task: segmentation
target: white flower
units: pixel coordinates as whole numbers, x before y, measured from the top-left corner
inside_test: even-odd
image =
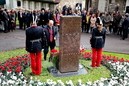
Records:
[[[88,80],[87,85],[92,85],[92,83],[93,82],[89,81]]]
[[[32,80],[33,78],[31,75],[30,79]]]
[[[73,82],[71,81],[73,80],[69,80],[69,84],[72,86],[74,86]]]
[[[60,86],[65,86],[65,85],[61,80],[57,80],[58,84],[62,85]]]
[[[5,86],[6,84],[6,82],[4,80],[2,83],[2,86]]]
[[[19,72],[19,76],[23,75],[22,74],[22,72]]]
[[[51,79],[47,79],[47,84],[52,85],[52,81],[53,82]]]
[[[108,79],[106,78],[101,78],[100,81],[104,81]]]
[[[66,84],[72,86],[74,86],[73,82],[71,81],[73,80],[68,80],[70,81],[66,81]]]
[[[17,80],[17,77],[15,76],[10,77],[15,80]]]
[[[112,77],[113,81],[114,80],[118,79],[118,77]]]
[[[40,86],[44,84],[42,83],[41,83],[38,79],[38,83],[36,83]]]
[[[81,86],[82,84],[82,80],[80,78],[78,81],[78,85]]]
[[[96,82],[95,84],[94,82],[92,86],[97,86]]]
[[[32,81],[31,79],[29,83],[31,84],[35,82],[33,80]]]
[[[104,86],[104,83],[103,82],[99,82],[98,85],[99,86]]]
[[[14,84],[16,82],[13,80],[8,80],[9,85],[10,84]]]

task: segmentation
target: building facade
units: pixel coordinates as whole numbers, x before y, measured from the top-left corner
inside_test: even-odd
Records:
[[[129,0],[91,0],[97,3],[96,4],[92,6],[98,6],[96,8],[101,12],[106,12],[104,11],[108,12],[112,12],[115,11],[115,10],[118,5],[119,9],[120,12],[125,12],[127,6],[129,6]]]
[[[25,9],[29,9],[34,10],[34,9],[41,10],[39,9],[44,8],[54,10],[57,6],[59,9],[63,9],[61,8],[65,5],[69,6],[70,4],[73,9],[74,9],[76,4],[79,3],[82,5],[82,9],[85,8],[85,0],[0,0],[0,4],[1,2],[0,6],[8,9],[14,9],[20,7]]]
[[[82,11],[85,7],[88,10],[89,7],[92,7],[99,10],[101,12],[109,11],[112,12],[114,11],[116,6],[119,4],[119,10],[120,12],[124,12],[125,11],[127,6],[129,6],[129,0],[0,0],[0,6],[3,7],[7,8],[8,9],[14,9],[18,7],[22,7],[20,8],[35,10],[33,9],[41,10],[39,9],[44,8],[48,9],[53,10],[57,7],[61,10],[64,5],[70,6],[69,5],[74,9],[75,9],[76,4],[79,3],[82,5]]]
[[[60,1],[61,0],[5,0],[6,4],[4,6],[5,8],[10,9],[14,9],[20,7],[26,9],[35,10],[33,9],[40,10],[42,8],[51,9],[52,11],[55,7]]]

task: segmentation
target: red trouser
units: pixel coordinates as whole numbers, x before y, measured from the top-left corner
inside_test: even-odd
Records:
[[[31,61],[31,67],[32,73],[36,75],[40,75],[41,73],[41,68],[42,70],[41,65],[41,52],[36,52],[38,53],[30,53]]]
[[[97,48],[92,48],[92,65],[90,66],[95,67],[99,67],[101,63],[102,55],[102,48],[96,49]]]

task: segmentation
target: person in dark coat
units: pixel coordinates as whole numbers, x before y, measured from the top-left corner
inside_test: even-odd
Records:
[[[19,26],[20,29],[23,29],[23,25],[24,19],[23,20],[24,16],[24,14],[21,9],[18,13]]]
[[[3,10],[2,8],[2,20],[4,23],[4,28],[5,28],[4,32],[7,33],[9,29],[8,30],[9,26],[8,27],[9,18],[7,13],[7,9]]]
[[[90,41],[92,49],[92,65],[90,66],[95,67],[99,67],[101,62],[102,56],[102,48],[104,47],[106,35],[106,30],[107,29],[103,28],[103,26],[102,22],[100,18],[97,18],[97,23],[96,21],[97,27],[93,29],[92,36]]]
[[[86,10],[84,10],[84,12],[82,14],[82,32],[86,31]]]
[[[32,26],[27,29],[26,30],[26,52],[27,50],[30,54],[31,63],[31,67],[32,73],[30,74],[36,75],[40,75],[42,71],[41,57],[42,55],[41,56],[42,46],[43,46],[42,43],[43,35],[43,31],[42,27],[36,25],[36,22],[32,24]]]
[[[54,20],[54,18],[53,13],[49,10],[51,9],[49,9],[45,11],[44,17],[45,25],[47,25],[49,21],[50,20]]]
[[[10,30],[12,30],[11,24],[11,20],[12,20],[10,11],[7,12],[9,20],[8,21],[8,30],[10,33]]]
[[[44,30],[46,41],[45,39],[46,43],[45,42],[46,46],[44,48],[44,60],[46,60],[49,49],[50,46],[50,50],[54,49],[56,45],[56,42],[55,42],[57,34],[57,28],[54,26],[52,25],[54,24],[53,20],[49,20],[49,22],[47,26],[43,28],[45,29]],[[51,58],[51,57],[50,55],[49,62]]]
[[[24,28],[25,30],[27,26],[28,29],[28,26],[29,28],[32,20],[32,16],[30,12],[31,11],[28,11],[26,10],[23,15],[25,16],[23,16],[24,18],[23,17],[24,24]]]
[[[128,39],[128,34],[129,22],[129,18],[128,20],[129,14],[127,14],[129,13],[125,14],[125,18],[123,23],[122,24],[123,31],[122,38],[124,41],[127,37]]]
[[[41,12],[39,17],[40,21],[39,19],[39,25],[45,26],[43,25],[45,25],[45,9],[41,9]]]

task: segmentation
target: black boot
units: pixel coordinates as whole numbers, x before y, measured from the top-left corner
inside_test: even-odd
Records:
[[[44,59],[46,62],[46,55],[44,55]]]

